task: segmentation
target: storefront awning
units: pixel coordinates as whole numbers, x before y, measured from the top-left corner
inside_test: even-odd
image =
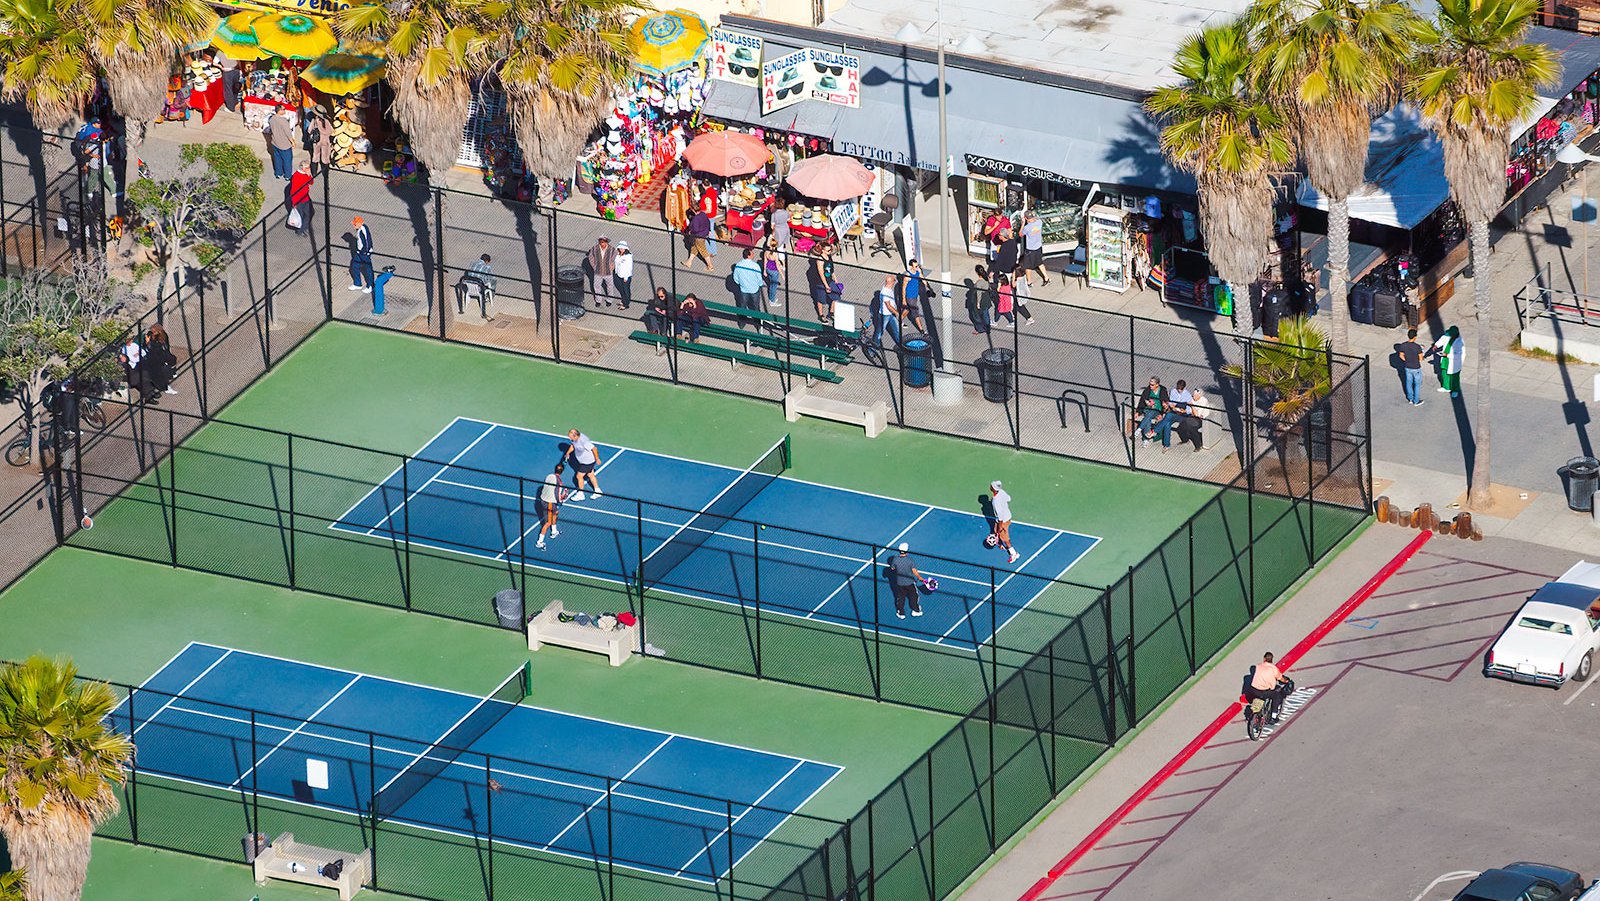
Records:
[[[705,115],[714,118],[788,132],[829,139],[833,138],[840,113],[846,109],[832,104],[808,101],[792,105],[762,117],[759,108],[759,91],[753,86],[713,80],[709,82],[706,96],[701,108]]]

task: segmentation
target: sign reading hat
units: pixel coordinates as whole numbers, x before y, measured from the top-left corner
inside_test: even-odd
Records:
[[[712,50],[710,60],[710,78],[754,86],[760,82],[763,39],[757,36],[722,28],[714,28],[712,35]]]
[[[812,48],[808,48],[811,79],[810,99],[856,108],[860,107],[860,89],[861,61],[859,56]]]
[[[813,70],[810,65],[810,51],[804,49],[762,63],[761,73],[761,112],[765,115],[808,99]]]

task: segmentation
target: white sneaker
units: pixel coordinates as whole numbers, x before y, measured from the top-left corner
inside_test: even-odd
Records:
[[[365,287],[361,289],[363,293],[371,294],[373,289],[370,287]]]
[[[1014,563],[1021,557],[1014,549],[1010,553],[1008,560],[1008,563]]]
[[[896,617],[902,620],[906,618],[905,613],[900,611],[896,611]]]
[[[1146,438],[1141,440],[1141,447],[1149,447],[1151,444],[1151,439]]]
[[[545,540],[541,536],[536,542],[536,549],[546,549],[546,544]]]
[[[916,609],[911,612],[912,617],[920,617],[923,615],[923,611],[920,609]]]
[[[593,498],[598,498],[602,496],[602,492],[596,487],[591,492]]]
[[[558,528],[552,527],[549,533],[550,537],[558,537],[560,533]]]
[[[1435,390],[1441,393],[1449,393],[1449,389],[1442,387],[1440,387]]]
[[[583,492],[577,491],[570,495],[569,500],[576,502],[584,500],[586,496]]]
[[[167,387],[163,393],[167,395],[177,395],[178,393],[175,389],[171,387]]]
[[[347,290],[356,291],[362,290],[363,286],[358,284],[352,284],[347,287]]]

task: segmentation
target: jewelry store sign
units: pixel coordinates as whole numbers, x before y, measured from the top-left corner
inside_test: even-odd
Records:
[[[1034,167],[968,154],[965,158],[968,171],[1013,180],[1025,181],[1035,180],[1061,184],[1074,188],[1082,188],[1086,186],[1086,182]]]

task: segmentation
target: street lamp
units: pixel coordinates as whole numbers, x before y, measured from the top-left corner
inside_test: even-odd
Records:
[[[1589,170],[1587,166],[1583,170],[1581,202],[1573,205],[1573,219],[1578,219],[1581,205],[1585,225],[1583,246],[1583,295],[1587,299],[1589,291],[1588,285],[1590,232],[1589,223],[1595,219],[1595,209],[1591,207],[1588,192],[1588,178]],[[1600,157],[1585,153],[1575,141],[1560,149],[1556,155],[1556,160],[1570,166],[1593,162],[1600,162]]]

